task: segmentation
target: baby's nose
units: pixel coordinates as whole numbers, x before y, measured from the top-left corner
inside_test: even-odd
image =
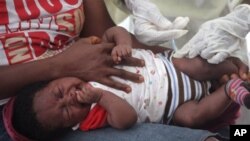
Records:
[[[78,105],[78,103],[79,103],[77,99],[77,95],[76,92],[70,92],[67,97],[68,104],[73,105]]]

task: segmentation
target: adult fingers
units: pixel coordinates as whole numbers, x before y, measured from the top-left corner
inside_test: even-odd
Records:
[[[159,28],[164,29],[170,29],[173,25],[167,18],[163,16],[157,8],[156,6],[154,10],[150,10],[152,11],[147,13],[149,14],[145,16],[148,17],[150,22],[153,22],[149,24],[153,24],[152,23],[155,25]]]
[[[100,44],[96,44],[95,47],[100,49],[103,53],[106,53],[111,54],[112,51],[115,46],[115,44],[113,43],[102,43]]]
[[[207,43],[204,37],[204,33],[201,29],[199,32],[194,35],[190,41],[183,46],[183,49],[189,50],[189,52],[188,57],[191,58],[196,57],[194,56],[200,55],[201,51],[205,48],[207,47]]]
[[[173,57],[178,58],[188,57],[189,51],[190,50],[182,48],[175,51],[177,52],[174,52]]]
[[[126,85],[119,81],[117,81],[117,78],[133,81],[138,83],[143,82],[144,79],[143,78],[140,74],[132,73],[121,69],[113,68],[106,68],[103,72],[95,81],[96,81],[105,85],[107,85],[114,88],[125,91],[125,92],[129,92],[131,90],[130,86]]]
[[[165,37],[166,39],[164,40],[170,40],[179,38],[186,34],[187,34],[188,30],[178,29],[171,29],[173,30],[158,31],[156,32],[158,32],[158,36],[159,38],[161,37],[160,41],[161,39],[162,41]]]
[[[203,49],[199,51],[201,51],[200,56],[205,59],[209,59],[213,57],[213,56],[216,54],[211,51],[215,48],[213,48],[210,46],[210,47],[203,48]]]
[[[219,79],[220,84],[224,84],[230,80],[230,76],[226,74],[227,75],[223,75],[220,80]]]
[[[173,29],[184,29],[186,27],[190,20],[189,17],[177,17],[173,22]]]
[[[137,38],[142,38],[142,40],[144,40],[149,43],[151,44],[155,44],[164,43],[167,41],[174,39],[176,39],[184,35],[189,31],[185,30],[179,29],[163,30],[150,29],[148,30],[144,30],[143,32],[139,33],[136,34],[140,37]]]
[[[193,38],[184,45],[181,49],[177,50],[175,54],[174,53],[174,57],[180,58],[184,57],[193,58],[199,55],[200,55],[201,51],[206,47],[206,43],[202,37],[203,37],[203,36],[202,32],[198,32]]]
[[[144,79],[142,75],[135,73],[134,73],[120,69],[116,68],[114,68],[107,71],[111,72],[110,73],[110,75],[119,77],[120,78],[124,78],[122,79],[128,80],[139,83],[144,81]]]
[[[132,6],[133,15],[134,13],[135,20],[145,20],[148,24],[155,25],[160,28],[164,29],[168,29],[172,27],[172,23],[165,17],[163,16],[157,6],[149,1],[142,0],[140,1],[136,0],[138,1],[130,6]]]
[[[116,55],[104,54],[103,53],[102,59],[104,60],[105,64],[109,66],[109,67],[113,67],[113,66],[118,64],[117,61],[119,61],[119,57],[115,54]]]
[[[230,55],[226,52],[218,52],[220,53],[216,53],[215,55],[208,59],[208,62],[212,64],[217,64],[225,60],[225,58],[226,58]]]
[[[237,67],[239,71],[240,78],[244,80],[247,80],[248,78],[248,73],[249,69],[248,66],[243,63],[240,59],[236,58],[230,58],[232,61]]]
[[[124,57],[119,64],[119,65],[134,66],[141,67],[145,66],[145,61],[141,59],[136,58],[129,56],[128,57]]]
[[[110,78],[101,79],[100,81],[101,83],[113,88],[124,91],[128,93],[131,92],[131,87],[130,86],[114,80],[113,79],[109,77]]]
[[[142,42],[151,45],[156,45],[161,43],[165,43],[166,41],[178,38],[186,34],[187,32],[187,30],[177,29],[159,29],[157,26],[146,21],[140,20],[135,20],[135,32],[134,30],[137,39]]]

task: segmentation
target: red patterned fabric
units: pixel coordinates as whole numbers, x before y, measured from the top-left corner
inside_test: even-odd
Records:
[[[13,114],[13,107],[15,98],[12,98],[4,107],[3,113],[3,117],[4,125],[6,129],[6,130],[13,141],[33,141],[29,139],[18,133],[14,128],[12,123],[12,119],[11,121]]]
[[[85,119],[85,120],[80,123],[80,130],[85,131],[86,131],[90,130],[104,127],[106,125],[107,113],[105,109],[99,105],[95,105],[94,108],[93,108]]]
[[[75,38],[79,35],[83,25],[84,21],[84,16],[82,0],[37,0],[36,2],[33,0],[26,1],[20,0],[1,0],[0,5],[0,13],[1,17],[0,24],[0,65],[9,65],[18,64],[44,58],[50,57],[55,55],[59,53],[71,44]]]

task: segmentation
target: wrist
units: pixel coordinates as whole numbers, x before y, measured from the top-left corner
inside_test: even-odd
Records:
[[[101,90],[101,92],[99,94],[99,98],[97,103],[101,105],[105,105],[110,102],[110,100],[108,94],[106,92],[108,91]]]
[[[182,58],[178,58],[172,57],[171,59],[173,60],[171,60],[174,67],[178,70],[182,70],[183,69],[183,65],[182,61],[183,59]]]
[[[50,72],[50,77],[53,79],[61,77],[65,76],[63,74],[63,69],[60,69],[63,67],[59,64],[61,63],[59,63],[53,58],[48,58],[48,64],[47,62],[49,70],[48,72]]]
[[[104,93],[103,95],[103,90],[99,93],[98,94],[97,103],[100,103],[98,104],[102,103],[103,99],[104,95],[103,97]]]

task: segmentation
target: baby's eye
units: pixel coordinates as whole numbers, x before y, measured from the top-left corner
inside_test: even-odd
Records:
[[[63,98],[64,96],[63,90],[60,88],[59,89],[59,94],[60,98]]]
[[[75,89],[76,90],[80,90],[84,89],[83,85],[80,85],[80,84],[76,86]]]
[[[66,121],[70,121],[71,117],[70,119],[70,111],[68,107],[69,106],[64,106],[63,109],[63,115]]]
[[[64,95],[62,89],[58,88],[55,93],[54,93],[56,98],[61,99],[65,96]]]

